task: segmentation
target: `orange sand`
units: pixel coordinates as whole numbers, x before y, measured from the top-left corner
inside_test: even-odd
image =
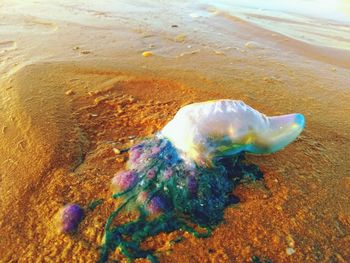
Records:
[[[249,160],[259,165],[265,173],[264,180],[253,184],[239,186],[234,192],[242,200],[239,204],[226,210],[224,221],[208,239],[196,239],[187,233],[179,231],[148,239],[143,246],[155,249],[161,262],[249,262],[253,255],[270,259],[274,262],[350,262],[350,174],[349,165],[350,143],[350,95],[349,62],[332,57],[332,50],[327,50],[327,57],[321,55],[317,47],[283,38],[277,39],[261,28],[257,44],[276,42],[276,50],[285,50],[286,57],[273,49],[265,52],[254,44],[244,46],[245,29],[252,27],[239,19],[223,21],[224,17],[217,17],[212,21],[215,28],[225,31],[231,25],[242,34],[243,42],[238,50],[216,50],[214,46],[191,53],[184,53],[188,45],[195,45],[195,39],[185,38],[179,44],[175,38],[164,37],[169,33],[154,33],[156,42],[167,39],[167,46],[180,45],[170,52],[177,52],[177,57],[162,56],[163,49],[149,57],[143,57],[140,48],[148,38],[143,31],[139,37],[133,30],[126,30],[133,40],[124,40],[136,47],[109,46],[101,51],[92,48],[85,54],[70,60],[65,57],[28,62],[11,67],[10,63],[4,64],[0,90],[0,262],[95,262],[98,258],[98,248],[101,243],[104,223],[115,206],[109,188],[110,180],[116,172],[124,167],[127,154],[115,155],[113,148],[124,149],[136,140],[161,129],[181,106],[192,102],[223,98],[240,99],[260,111],[270,115],[298,112],[305,114],[307,124],[305,130],[298,140],[282,151],[269,156],[248,156]],[[65,203],[74,202],[86,207],[93,199],[105,199],[104,203],[86,214],[77,234],[71,235],[58,234],[54,222],[56,212]],[[64,41],[74,47],[75,38],[67,36]],[[58,32],[49,37],[64,35],[64,26],[61,32],[58,25]],[[82,29],[85,34],[96,29],[86,26]],[[178,237],[185,237],[180,243],[170,242]],[[112,257],[123,260],[117,251]],[[114,55],[112,59],[103,56],[109,52]],[[53,25],[41,21],[41,26],[48,27]],[[30,50],[23,55],[30,56],[34,51]],[[336,50],[346,57],[349,53]],[[126,220],[131,215],[125,215],[120,220]],[[71,30],[79,30],[72,25]]]

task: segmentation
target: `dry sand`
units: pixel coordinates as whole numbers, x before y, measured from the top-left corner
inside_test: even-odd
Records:
[[[259,165],[265,174],[263,181],[237,187],[235,194],[242,200],[239,204],[226,210],[224,221],[208,239],[196,239],[187,233],[179,231],[148,239],[143,246],[155,249],[161,262],[250,262],[253,255],[270,259],[274,262],[350,262],[350,256],[350,106],[349,51],[330,47],[320,47],[272,31],[206,6],[195,9],[185,4],[184,10],[175,5],[164,6],[148,3],[139,8],[122,2],[122,7],[129,12],[102,11],[95,6],[85,6],[81,3],[73,4],[11,1],[2,4],[1,29],[4,36],[0,43],[1,72],[0,103],[0,262],[95,262],[98,258],[98,248],[101,243],[104,223],[115,206],[109,187],[111,177],[124,166],[128,155],[114,153],[113,148],[124,149],[136,140],[153,133],[162,128],[181,106],[192,102],[223,98],[238,99],[269,115],[299,112],[304,114],[307,122],[305,130],[298,140],[282,151],[268,156],[248,156],[249,160]],[[71,201],[86,207],[93,199],[105,199],[103,204],[88,212],[75,235],[58,234],[53,218],[60,207]],[[185,237],[180,243],[170,242],[177,237]],[[153,52],[150,57],[141,56],[144,51]],[[124,260],[116,252],[114,258]]]

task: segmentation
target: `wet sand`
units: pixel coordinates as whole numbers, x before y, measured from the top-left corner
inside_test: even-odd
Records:
[[[348,50],[317,46],[267,29],[248,21],[208,7],[195,8],[186,5],[178,18],[171,16],[171,11],[180,13],[178,6],[172,5],[167,8],[148,3],[138,10],[123,2],[129,13],[101,10],[96,6],[32,3],[38,9],[22,12],[15,8],[26,6],[13,1],[8,4],[2,4],[1,29],[5,37],[0,43],[1,64],[0,109],[0,258],[0,262],[65,261],[95,262],[98,258],[98,248],[102,240],[104,222],[115,206],[109,187],[112,176],[125,165],[127,154],[115,155],[113,148],[125,149],[139,139],[155,132],[163,127],[181,106],[193,102],[222,98],[239,99],[266,114],[273,115],[299,112],[305,115],[307,123],[305,130],[298,140],[282,151],[268,156],[248,156],[249,160],[259,165],[265,174],[263,181],[239,186],[234,193],[242,200],[239,204],[226,210],[224,221],[208,239],[196,239],[186,232],[162,234],[145,242],[144,246],[155,249],[161,262],[250,262],[253,255],[277,262],[350,262],[350,172],[349,168],[350,140],[350,103],[349,54]],[[77,234],[71,236],[58,233],[53,219],[60,207],[71,201],[86,207],[94,199],[104,199],[104,203],[86,214]],[[143,51],[151,51],[153,55],[149,57],[142,56]],[[55,10],[65,10],[62,19]],[[184,237],[180,243],[171,242],[178,237]],[[123,260],[117,251],[112,257]],[[20,35],[9,29],[22,30]],[[130,215],[126,214],[121,220],[127,220]],[[42,10],[47,10],[54,15],[45,14]]]

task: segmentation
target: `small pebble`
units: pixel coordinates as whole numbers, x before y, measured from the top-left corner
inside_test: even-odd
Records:
[[[182,34],[179,34],[181,35],[177,35],[175,38],[175,41],[178,42],[184,42],[186,38],[186,35]]]
[[[295,253],[296,251],[292,248],[290,247],[286,249],[286,251],[287,255],[291,255]]]
[[[145,57],[149,57],[153,55],[154,54],[150,51],[146,51],[141,54]]]
[[[117,148],[113,148],[113,152],[117,155],[118,155],[122,152]]]
[[[65,93],[65,94],[71,96],[69,95],[73,95],[76,93],[74,91],[70,89],[71,90],[67,90]]]
[[[80,52],[80,54],[84,54],[84,55],[92,53],[90,52],[92,51],[84,50]]]

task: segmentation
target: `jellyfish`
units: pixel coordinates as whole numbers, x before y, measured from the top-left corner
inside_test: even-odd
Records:
[[[80,223],[84,216],[84,210],[77,204],[67,204],[59,210],[58,217],[58,221],[59,231],[63,233],[71,233],[75,231]]]
[[[244,154],[269,154],[281,150],[297,138],[302,131],[305,123],[303,115],[299,113],[279,116],[269,117],[255,110],[241,101],[231,100],[217,100],[187,105],[179,110],[171,121],[160,131],[154,135],[144,139],[129,149],[129,158],[126,165],[126,169],[117,173],[113,178],[111,184],[113,191],[112,197],[120,200],[119,204],[109,217],[105,225],[104,242],[101,248],[100,262],[107,262],[110,252],[118,248],[124,256],[131,259],[146,258],[154,262],[158,261],[153,251],[140,249],[142,241],[161,232],[170,232],[176,230],[183,230],[191,233],[196,237],[208,237],[216,226],[222,221],[225,208],[238,200],[232,194],[233,189],[243,178],[260,179],[262,174],[258,167],[245,161]],[[118,224],[115,219],[124,209],[132,209],[137,215],[136,220],[123,224]]]

